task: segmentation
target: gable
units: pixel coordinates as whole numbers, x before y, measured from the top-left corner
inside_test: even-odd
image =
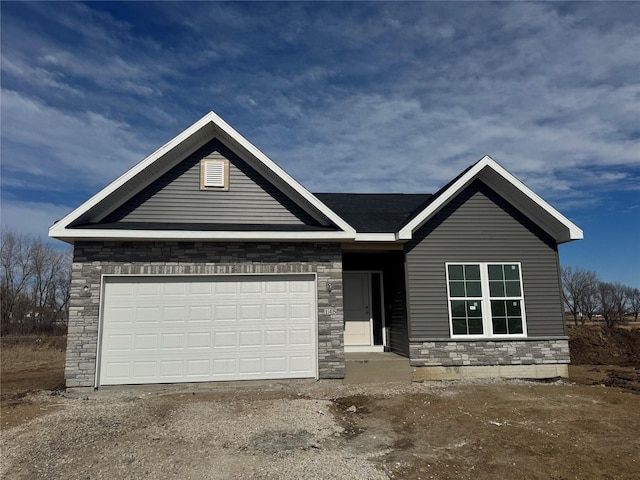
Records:
[[[557,247],[553,238],[482,181],[476,180],[469,185],[420,228],[406,245],[407,273],[407,285],[411,318],[411,336],[418,338],[449,338],[449,327],[445,263],[450,262],[470,263],[483,262],[521,262],[523,287],[526,308],[528,333],[529,337],[559,335],[564,335],[561,308],[562,302],[559,281]]]
[[[431,236],[430,242],[439,242],[451,249],[459,249],[463,241],[468,242],[467,248],[471,255],[477,255],[479,244],[487,244],[487,248],[495,249],[499,256],[507,244],[515,245],[519,248],[526,249],[528,245],[545,246],[553,251],[557,248],[554,239],[482,180],[475,180],[415,232],[414,237],[406,246],[406,250],[410,251]]]
[[[319,226],[319,223],[218,139],[213,139],[200,148],[113,211],[97,223],[104,224],[124,222],[219,224],[270,224]],[[229,179],[228,188],[224,190],[205,190],[200,188],[201,180],[200,164],[204,160],[227,160],[229,165]]]
[[[356,232],[353,228],[217,115],[212,111],[158,149],[50,227],[49,236],[71,243],[80,240],[171,240],[239,241],[250,240],[335,241],[354,240]],[[193,191],[184,185],[193,179],[195,162],[209,155],[226,160],[233,169],[233,181],[238,188],[222,196],[204,196],[198,180]],[[211,193],[221,193],[229,189],[211,185]],[[217,138],[219,149],[208,145]],[[256,208],[260,211],[251,213]]]
[[[450,202],[457,195],[478,178],[498,193],[509,203],[553,238],[556,243],[562,243],[583,238],[583,231],[496,162],[490,156],[486,156],[464,171],[432,196],[426,207],[403,226],[398,233],[398,238],[404,240],[410,240],[416,231]]]

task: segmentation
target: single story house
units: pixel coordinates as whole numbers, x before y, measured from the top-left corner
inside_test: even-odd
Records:
[[[488,156],[474,163],[434,194],[369,194],[311,193],[212,111],[50,227],[49,235],[74,245],[66,374],[67,388],[96,388],[106,385],[298,378],[343,379],[346,353],[356,351],[387,351],[408,357],[416,379],[469,376],[536,377],[566,376],[569,352],[564,320],[557,244],[582,238],[583,231]]]

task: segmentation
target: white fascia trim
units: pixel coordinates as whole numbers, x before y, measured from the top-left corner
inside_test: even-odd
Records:
[[[355,229],[324,204],[267,156],[245,138],[222,119],[213,112],[207,114],[213,117],[216,125],[257,159],[260,161],[278,177],[280,178],[317,209],[344,231],[355,235]]]
[[[126,240],[165,240],[192,241],[196,240],[209,241],[283,241],[287,240],[296,241],[338,241],[353,240],[354,236],[347,232],[338,231],[332,232],[290,232],[282,231],[264,232],[212,231],[176,231],[154,230],[113,230],[109,229],[101,230],[63,229],[56,233],[55,238],[62,240],[109,240],[113,239]]]
[[[228,135],[278,176],[317,209],[345,232],[355,236],[355,230],[351,226],[314,196],[253,145],[215,113],[211,111],[206,115],[130,169],[77,208],[50,227],[49,232],[49,237],[57,237],[75,220],[95,206],[124,184],[133,178],[166,153],[211,123],[217,128]]]
[[[403,240],[410,240],[414,231],[421,226],[435,213],[470,183],[479,176],[483,169],[490,168],[503,177],[542,208],[550,215],[565,226],[568,232],[567,234],[555,235],[556,239],[564,242],[583,238],[583,231],[535,193],[514,176],[502,167],[489,156],[485,156],[478,162],[464,175],[453,184],[438,198],[432,203],[428,205],[425,209],[403,228],[398,232],[398,239]]]
[[[395,233],[356,233],[355,238],[355,242],[393,242],[397,241]]]

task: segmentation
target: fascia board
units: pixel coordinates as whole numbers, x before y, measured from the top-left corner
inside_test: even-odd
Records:
[[[193,241],[201,240],[206,241],[334,241],[354,240],[355,236],[347,232],[338,231],[332,232],[288,232],[284,231],[266,232],[211,231],[177,231],[155,230],[113,230],[107,229],[103,230],[83,229],[62,229],[55,234],[55,238],[72,242],[76,240],[140,240]]]
[[[421,226],[464,188],[476,178],[480,176],[481,172],[486,168],[490,168],[510,183],[553,218],[564,226],[563,230],[550,233],[558,243],[562,243],[583,238],[583,231],[524,184],[490,157],[486,155],[478,162],[464,175],[448,188],[443,194],[427,207],[402,229],[398,233],[398,239],[403,240],[411,239],[414,231]]]
[[[216,118],[215,122],[220,129],[228,135],[250,154],[261,162],[267,168],[288,185],[296,192],[344,231],[354,234],[356,230],[323,203],[274,162],[270,158],[251,143],[222,119],[213,112],[209,113]]]

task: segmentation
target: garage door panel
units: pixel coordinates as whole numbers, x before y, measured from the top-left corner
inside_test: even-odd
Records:
[[[134,321],[138,323],[151,323],[156,324],[160,321],[162,317],[161,313],[163,313],[159,307],[136,307],[135,312]]]
[[[295,304],[289,305],[289,319],[293,321],[298,320],[305,320],[314,313],[312,311],[313,309],[311,304],[305,303],[307,304]]]
[[[188,307],[188,319],[189,323],[210,323],[212,316],[212,309],[210,305],[196,305]]]
[[[298,356],[291,356],[289,359],[289,370],[293,372],[303,372],[309,369],[313,362],[312,357],[308,355],[302,355]]]
[[[311,345],[313,341],[314,337],[312,329],[299,329],[289,329],[289,337],[288,341],[289,345],[296,346],[301,346],[306,347]]]
[[[261,294],[263,291],[263,287],[262,282],[256,281],[252,281],[248,280],[248,281],[243,282],[236,287],[239,288],[239,293],[244,294]]]
[[[276,357],[264,357],[264,370],[270,374],[285,374],[288,370],[288,366],[287,357],[283,356]]]
[[[237,295],[238,291],[238,284],[233,281],[228,281],[222,280],[215,283],[213,287],[214,287],[214,295],[224,297],[224,296],[231,297]]]
[[[132,324],[135,318],[134,311],[134,307],[115,307],[111,306],[106,309],[106,315],[108,315],[111,320],[112,324]]]
[[[287,305],[283,303],[281,304],[269,304],[265,305],[265,319],[268,321],[277,319],[280,320],[285,320],[287,313]]]
[[[130,352],[132,349],[132,334],[111,334],[105,337],[105,344],[107,349],[114,352]]]
[[[200,350],[205,349],[209,350],[211,347],[211,334],[207,332],[199,333],[189,333],[187,339],[187,349],[192,350]]]
[[[156,296],[160,294],[162,285],[159,283],[146,283],[142,284],[134,284],[130,290],[134,292],[136,297],[152,296]]]
[[[184,376],[184,361],[174,360],[168,361],[160,361],[160,377],[166,380],[172,378],[178,379]]]
[[[283,347],[287,345],[288,336],[287,334],[287,330],[283,328],[284,329],[272,330],[266,330],[264,334],[264,345],[273,347],[274,346],[278,346]]]
[[[194,359],[186,361],[187,372],[187,377],[191,378],[198,377],[203,377],[207,378],[210,377],[211,372],[209,359]]]
[[[196,297],[200,296],[204,297],[208,297],[212,294],[212,290],[213,286],[210,282],[198,282],[196,281],[188,284],[188,292],[191,297]]]
[[[135,350],[139,352],[150,351],[156,351],[158,348],[158,334],[135,334],[134,346]]]
[[[244,277],[122,277],[108,278],[105,284],[99,383],[103,385],[113,384],[178,382],[315,377],[317,366],[315,281],[313,277],[287,275],[280,278],[266,276]]]
[[[240,305],[240,318],[246,321],[259,321],[263,316],[263,309],[261,304],[254,305]]]
[[[171,350],[180,350],[184,349],[185,343],[185,334],[181,333],[163,333],[161,343],[162,349],[166,351]]]

